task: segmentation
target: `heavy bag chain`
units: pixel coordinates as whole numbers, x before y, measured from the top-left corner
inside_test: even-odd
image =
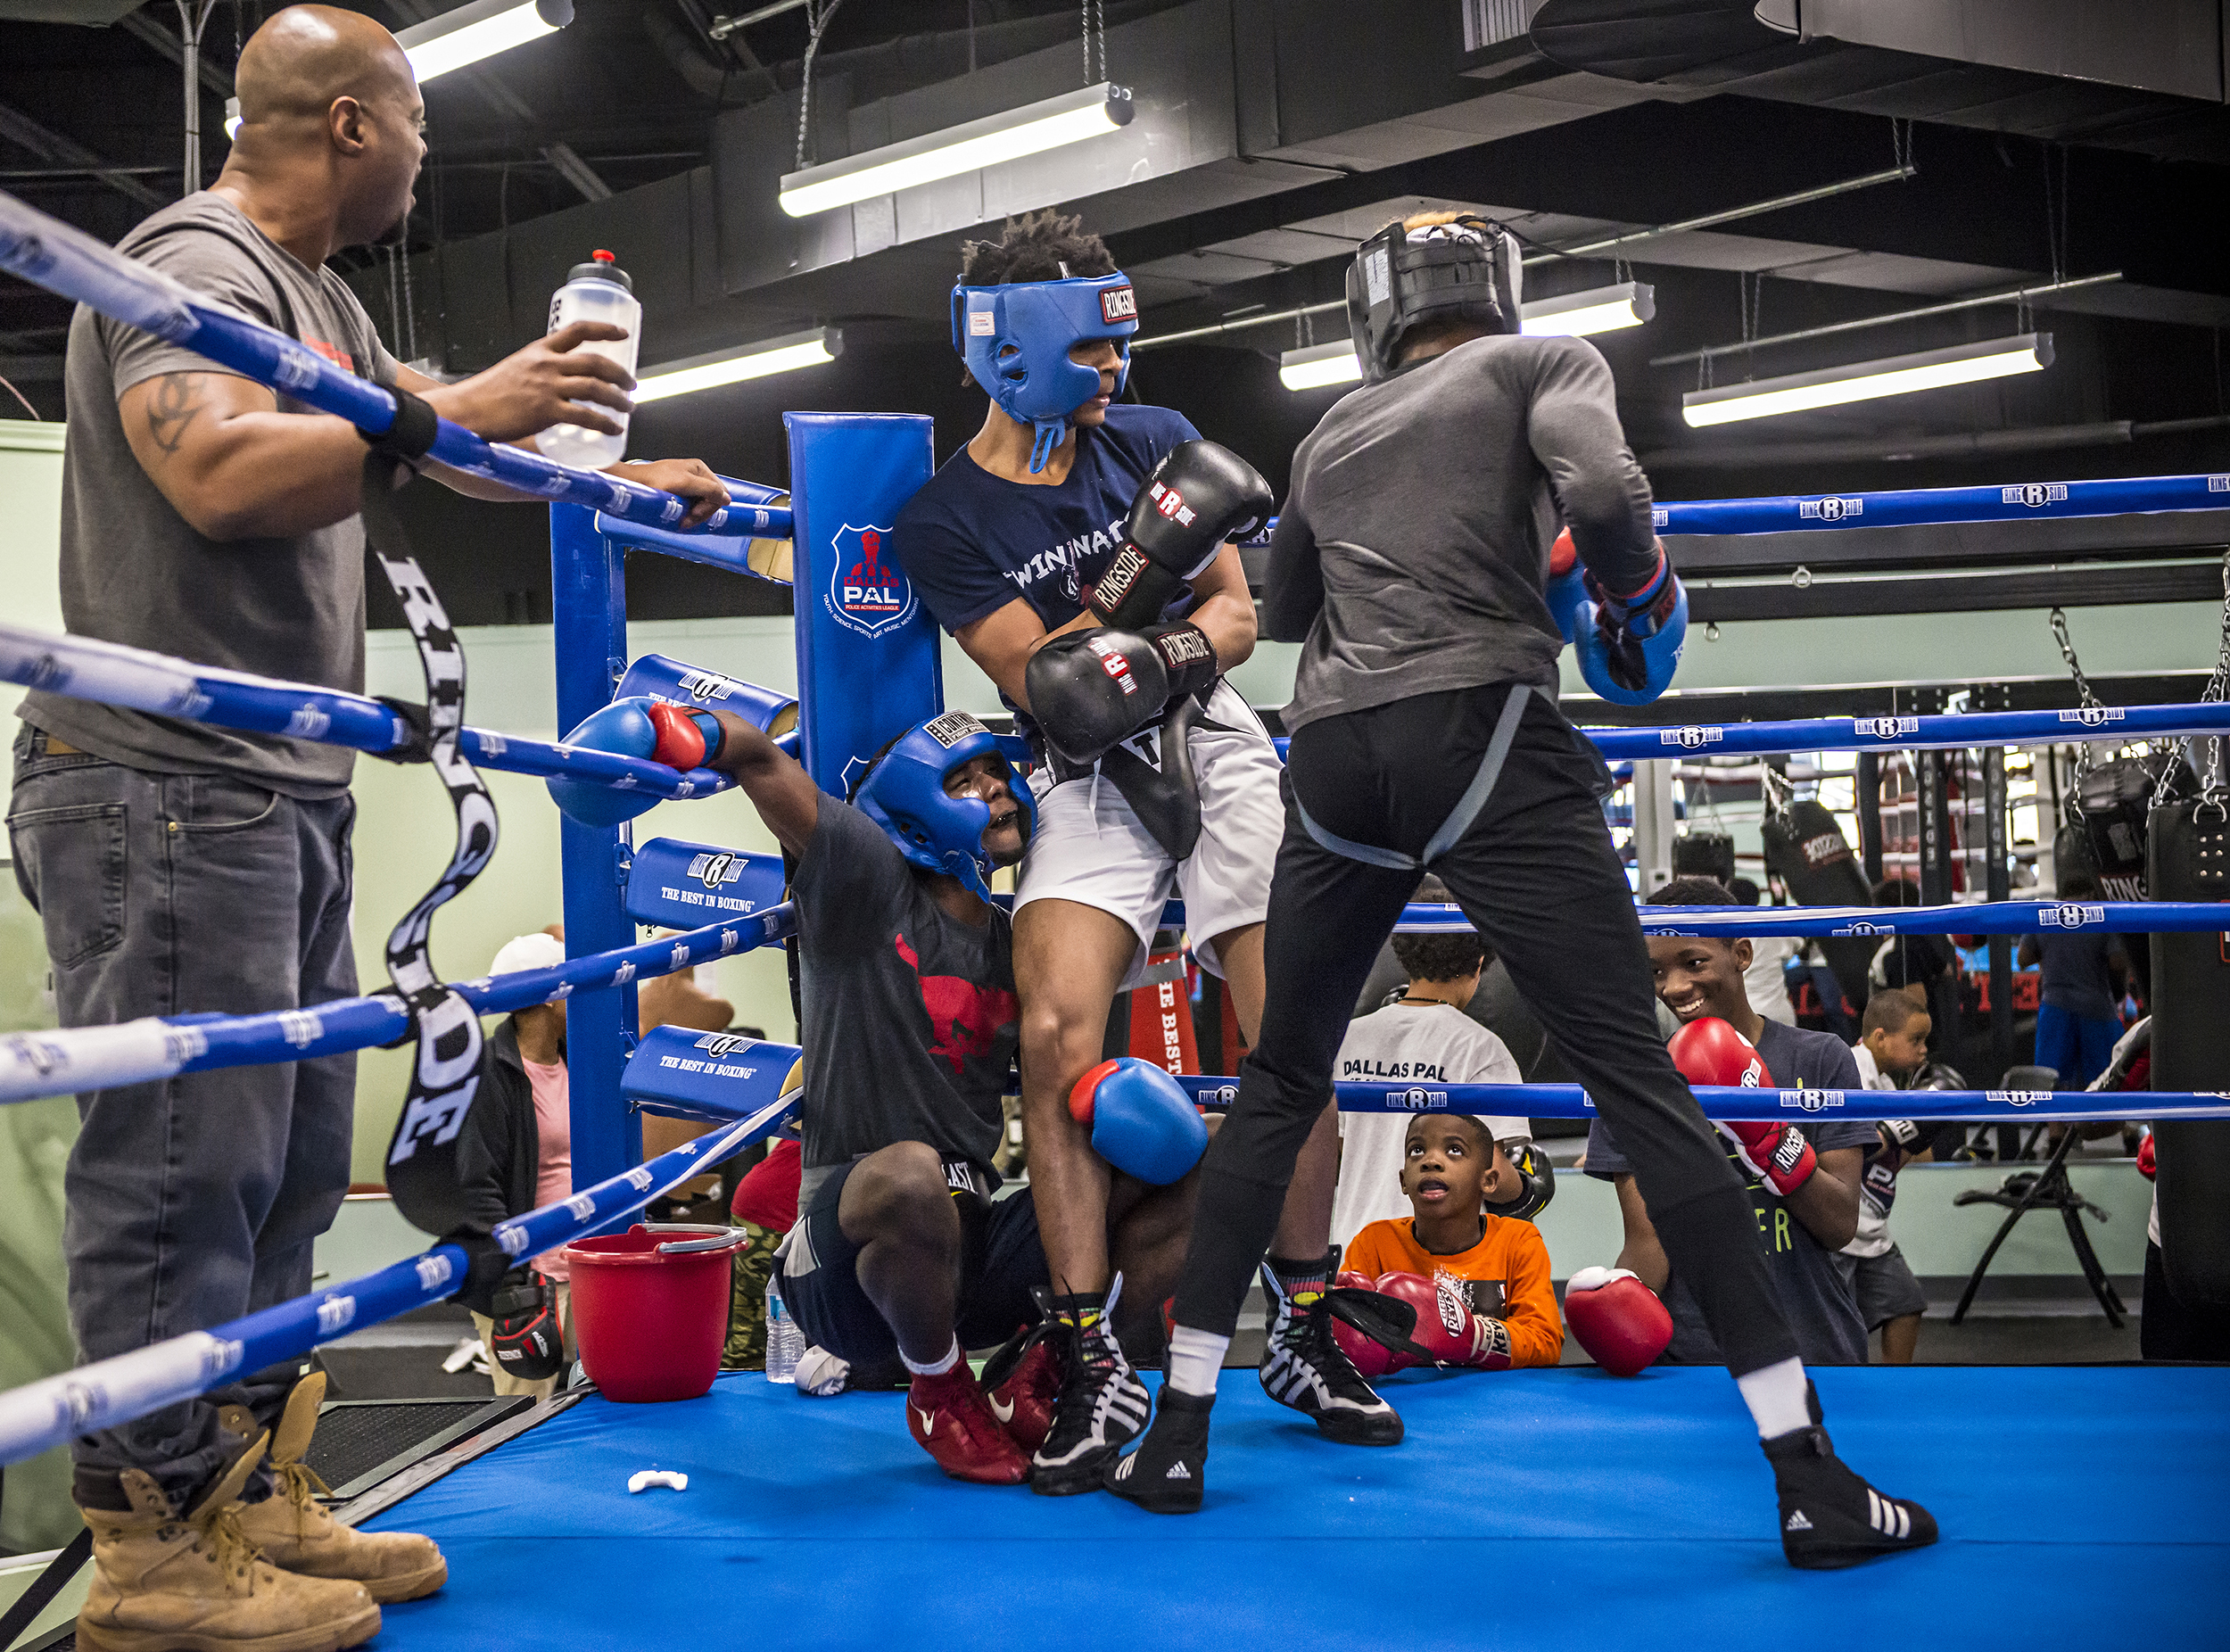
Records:
[[[392,501],[397,465],[376,455],[368,460],[363,497],[367,539],[401,607],[419,656],[425,687],[429,759],[449,793],[456,822],[454,847],[446,869],[391,931],[384,950],[389,980],[410,1016],[415,1053],[406,1100],[388,1150],[386,1175],[399,1210],[424,1231],[446,1235],[462,1220],[454,1147],[476,1092],[483,1049],[480,1022],[469,1004],[442,980],[430,957],[430,929],[434,912],[468,887],[492,857],[500,834],[496,810],[484,783],[458,748],[464,718],[467,677],[465,654],[440,600],[404,540]]]
[[[2221,703],[2230,684],[2230,547],[2226,548],[2223,564],[2224,597],[2218,659],[2199,702],[2204,704]],[[2201,801],[2223,808],[2224,781],[2220,736],[2207,736],[2208,762],[2201,785]],[[2150,804],[2153,809],[2164,806],[2170,799],[2175,777],[2190,751],[2193,736],[2178,739],[2171,762],[2164,766]]]
[[[2102,706],[2081,667],[2073,647],[2066,615],[2061,607],[2055,605],[2049,615],[2049,625],[2078,693],[2078,706],[2086,711]],[[2089,741],[2077,742],[2073,787],[2069,793],[2067,808],[2070,820],[2080,817],[2079,794],[2081,783],[2093,764]]]

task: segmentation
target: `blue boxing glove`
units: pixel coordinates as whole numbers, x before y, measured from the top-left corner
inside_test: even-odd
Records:
[[[1072,1088],[1068,1103],[1072,1118],[1090,1129],[1093,1146],[1111,1166],[1151,1185],[1162,1185],[1180,1180],[1199,1161],[1208,1144],[1204,1120],[1185,1090],[1163,1070],[1137,1057],[1123,1057],[1107,1061],[1086,1073]]]
[[[1658,698],[1672,682],[1685,638],[1688,613],[1686,595],[1660,546],[1656,574],[1640,590],[1623,596],[1605,592],[1591,573],[1585,576],[1590,599],[1580,604],[1573,643],[1582,676],[1591,690],[1611,703],[1630,706],[1646,705]]]
[[[718,756],[724,736],[713,714],[647,698],[620,698],[591,714],[566,736],[563,744],[661,763],[682,770],[703,766]],[[552,776],[545,780],[551,797],[562,812],[581,823],[600,827],[615,826],[644,814],[664,799],[656,795],[590,780]]]
[[[1544,593],[1551,615],[1566,644],[1574,641],[1579,623],[1579,611],[1587,599],[1584,571],[1581,568],[1569,529],[1561,530],[1552,546],[1549,578]]]

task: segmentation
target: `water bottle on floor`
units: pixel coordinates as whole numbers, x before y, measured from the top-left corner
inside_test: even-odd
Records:
[[[802,1330],[789,1313],[780,1293],[779,1276],[769,1282],[765,1300],[765,1373],[768,1382],[790,1385],[795,1384],[797,1368],[805,1349]]]

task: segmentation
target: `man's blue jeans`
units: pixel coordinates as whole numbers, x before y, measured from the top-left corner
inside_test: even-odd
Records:
[[[48,749],[45,734],[24,724],[15,743],[14,791],[7,819],[18,882],[42,918],[61,1024],[75,1028],[202,1012],[256,1013],[304,1007],[355,994],[356,976],[350,931],[351,797],[298,801],[231,778],[159,774]],[[71,1323],[82,1359],[96,1361],[304,1294],[311,1287],[313,1240],[330,1225],[349,1185],[355,1057],[351,1053],[308,1061],[216,1070],[79,1095],[81,1130],[66,1170],[64,1236]],[[116,1470],[138,1466],[182,1507],[240,1449],[217,1423],[220,1403],[248,1402],[268,1424],[285,1399],[285,1375],[274,1373],[76,1441],[78,1502],[114,1507]]]

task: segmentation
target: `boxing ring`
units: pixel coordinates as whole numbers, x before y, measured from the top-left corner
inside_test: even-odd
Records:
[[[1501,1375],[1404,1372],[1384,1384],[1411,1431],[1398,1451],[1334,1447],[1243,1381],[1225,1385],[1207,1510],[1160,1523],[1112,1499],[1001,1494],[946,1481],[907,1436],[896,1393],[810,1400],[738,1372],[696,1401],[632,1407],[571,1393],[536,1408],[530,1426],[388,1505],[343,1514],[435,1537],[451,1565],[440,1595],[386,1609],[383,1647],[653,1647],[739,1612],[786,1648],[981,1642],[1342,1647],[1413,1637],[1578,1648],[1706,1630],[1725,1647],[1868,1646],[1915,1631],[1989,1647],[2064,1623],[2105,1646],[2220,1644],[2219,1580],[2230,1567],[2230,1368],[1821,1368],[1816,1377],[1840,1450],[1881,1483],[1929,1505],[1945,1533],[1937,1547],[1847,1574],[1795,1574],[1780,1562],[1766,1469],[1737,1392],[1716,1370],[1656,1368],[1630,1381],[1571,1367]],[[698,533],[677,533],[681,501],[440,429],[437,458],[551,497],[560,727],[624,693],[726,706],[783,737],[830,790],[889,734],[941,708],[935,630],[879,546],[897,508],[929,473],[927,419],[789,415],[790,493],[739,483],[737,506]],[[664,1029],[633,1038],[635,982],[791,934],[779,858],[565,821],[566,964],[445,987],[476,1015],[569,999],[575,1193],[497,1227],[491,1243],[513,1258],[620,1225],[656,1195],[779,1127],[795,1113],[794,1046]],[[453,1293],[470,1259],[450,1243],[290,1303],[0,1394],[0,1462],[14,1461]],[[393,990],[276,1016],[188,1017],[0,1038],[0,1102],[366,1047],[410,1036],[422,1012]],[[412,722],[382,702],[0,625],[0,678],[150,710],[387,753],[411,744]],[[225,316],[0,194],[0,267],[183,343],[377,434],[398,417],[394,399],[250,323]],[[792,541],[800,699],[626,647],[625,557],[649,551],[767,577],[764,540]],[[2199,705],[1598,731],[1607,758],[2207,736],[2230,731],[2230,706]],[[1661,530],[1726,533],[2222,507],[2230,476],[1662,505]],[[2033,933],[2043,928],[2220,933],[2223,907],[2201,901],[1647,912],[1656,933]],[[1702,1089],[1707,1114],[2003,1119],[2230,1117],[2230,1093],[1873,1092]],[[665,798],[711,796],[725,780],[462,725],[461,679],[450,751],[464,761]],[[1341,1086],[1343,1109],[1590,1115],[1576,1086]],[[711,1120],[711,1133],[640,1166],[637,1109]],[[630,1495],[628,1476],[648,1466],[686,1470],[689,1491]],[[1450,908],[1414,906],[1405,928],[1459,926]],[[1187,1081],[1212,1106],[1232,1079]],[[684,931],[643,944],[637,923]]]

